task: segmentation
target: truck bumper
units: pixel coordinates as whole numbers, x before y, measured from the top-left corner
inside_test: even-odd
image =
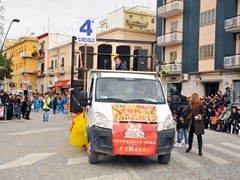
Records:
[[[91,141],[91,146],[92,150],[96,152],[109,154],[113,154],[112,149],[112,131],[111,129],[107,129],[95,126],[93,126],[88,128],[88,139],[90,143]],[[168,129],[170,130],[158,131],[158,141],[157,146],[156,155],[161,155],[170,153],[172,151],[175,137],[175,129]]]

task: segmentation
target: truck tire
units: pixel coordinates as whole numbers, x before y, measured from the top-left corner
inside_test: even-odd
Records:
[[[171,153],[167,154],[161,155],[158,155],[158,162],[162,164],[168,164],[170,160],[171,156]]]
[[[88,157],[88,159],[90,164],[97,164],[98,163],[98,159],[99,153],[96,152],[91,149],[91,143],[89,143],[90,148],[89,146]]]

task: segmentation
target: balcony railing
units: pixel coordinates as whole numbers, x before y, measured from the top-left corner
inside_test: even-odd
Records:
[[[235,17],[230,19],[225,20],[225,29],[227,32],[231,32],[235,33],[240,32],[240,16]]]
[[[23,58],[32,57],[31,52],[20,52],[19,54],[20,58]]]
[[[41,70],[40,69],[37,73],[37,77],[44,77],[45,76],[45,72]]]
[[[236,55],[232,56],[229,56],[224,58],[224,68],[227,69],[235,69],[233,68],[238,69],[240,69],[240,55]]]
[[[182,43],[182,32],[175,32],[167,34],[157,37],[157,45],[160,46],[170,46],[180,44]]]
[[[47,71],[47,75],[53,76],[54,74],[54,69],[48,69]]]
[[[132,25],[143,26],[147,26],[148,24],[148,22],[143,21],[129,18],[127,20],[126,18],[126,23]]]
[[[184,8],[183,1],[181,0],[182,1],[178,0],[180,1],[174,1],[166,4],[158,8],[158,16],[163,18],[167,18],[173,16],[183,13],[183,6]]]
[[[181,74],[182,72],[182,64],[177,63],[179,64],[174,63],[176,64],[170,64],[162,65],[162,70],[166,71],[166,73],[171,74]]]
[[[28,73],[32,74],[37,70],[34,68],[19,68],[19,73],[27,73],[30,74]]]
[[[56,69],[56,73],[60,74],[64,74],[65,72],[65,67],[60,67]]]

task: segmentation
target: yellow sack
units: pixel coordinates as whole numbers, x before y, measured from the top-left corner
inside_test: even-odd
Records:
[[[84,113],[79,114],[81,115],[76,116],[73,120],[73,126],[70,133],[71,134],[69,143],[72,145],[80,147],[88,144],[87,137],[87,122],[85,118],[83,116]]]

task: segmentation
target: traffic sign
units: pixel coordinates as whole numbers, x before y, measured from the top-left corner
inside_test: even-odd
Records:
[[[95,18],[87,18],[79,17],[78,20],[77,38],[77,40],[78,43],[89,44],[95,44],[96,42],[96,22]]]

